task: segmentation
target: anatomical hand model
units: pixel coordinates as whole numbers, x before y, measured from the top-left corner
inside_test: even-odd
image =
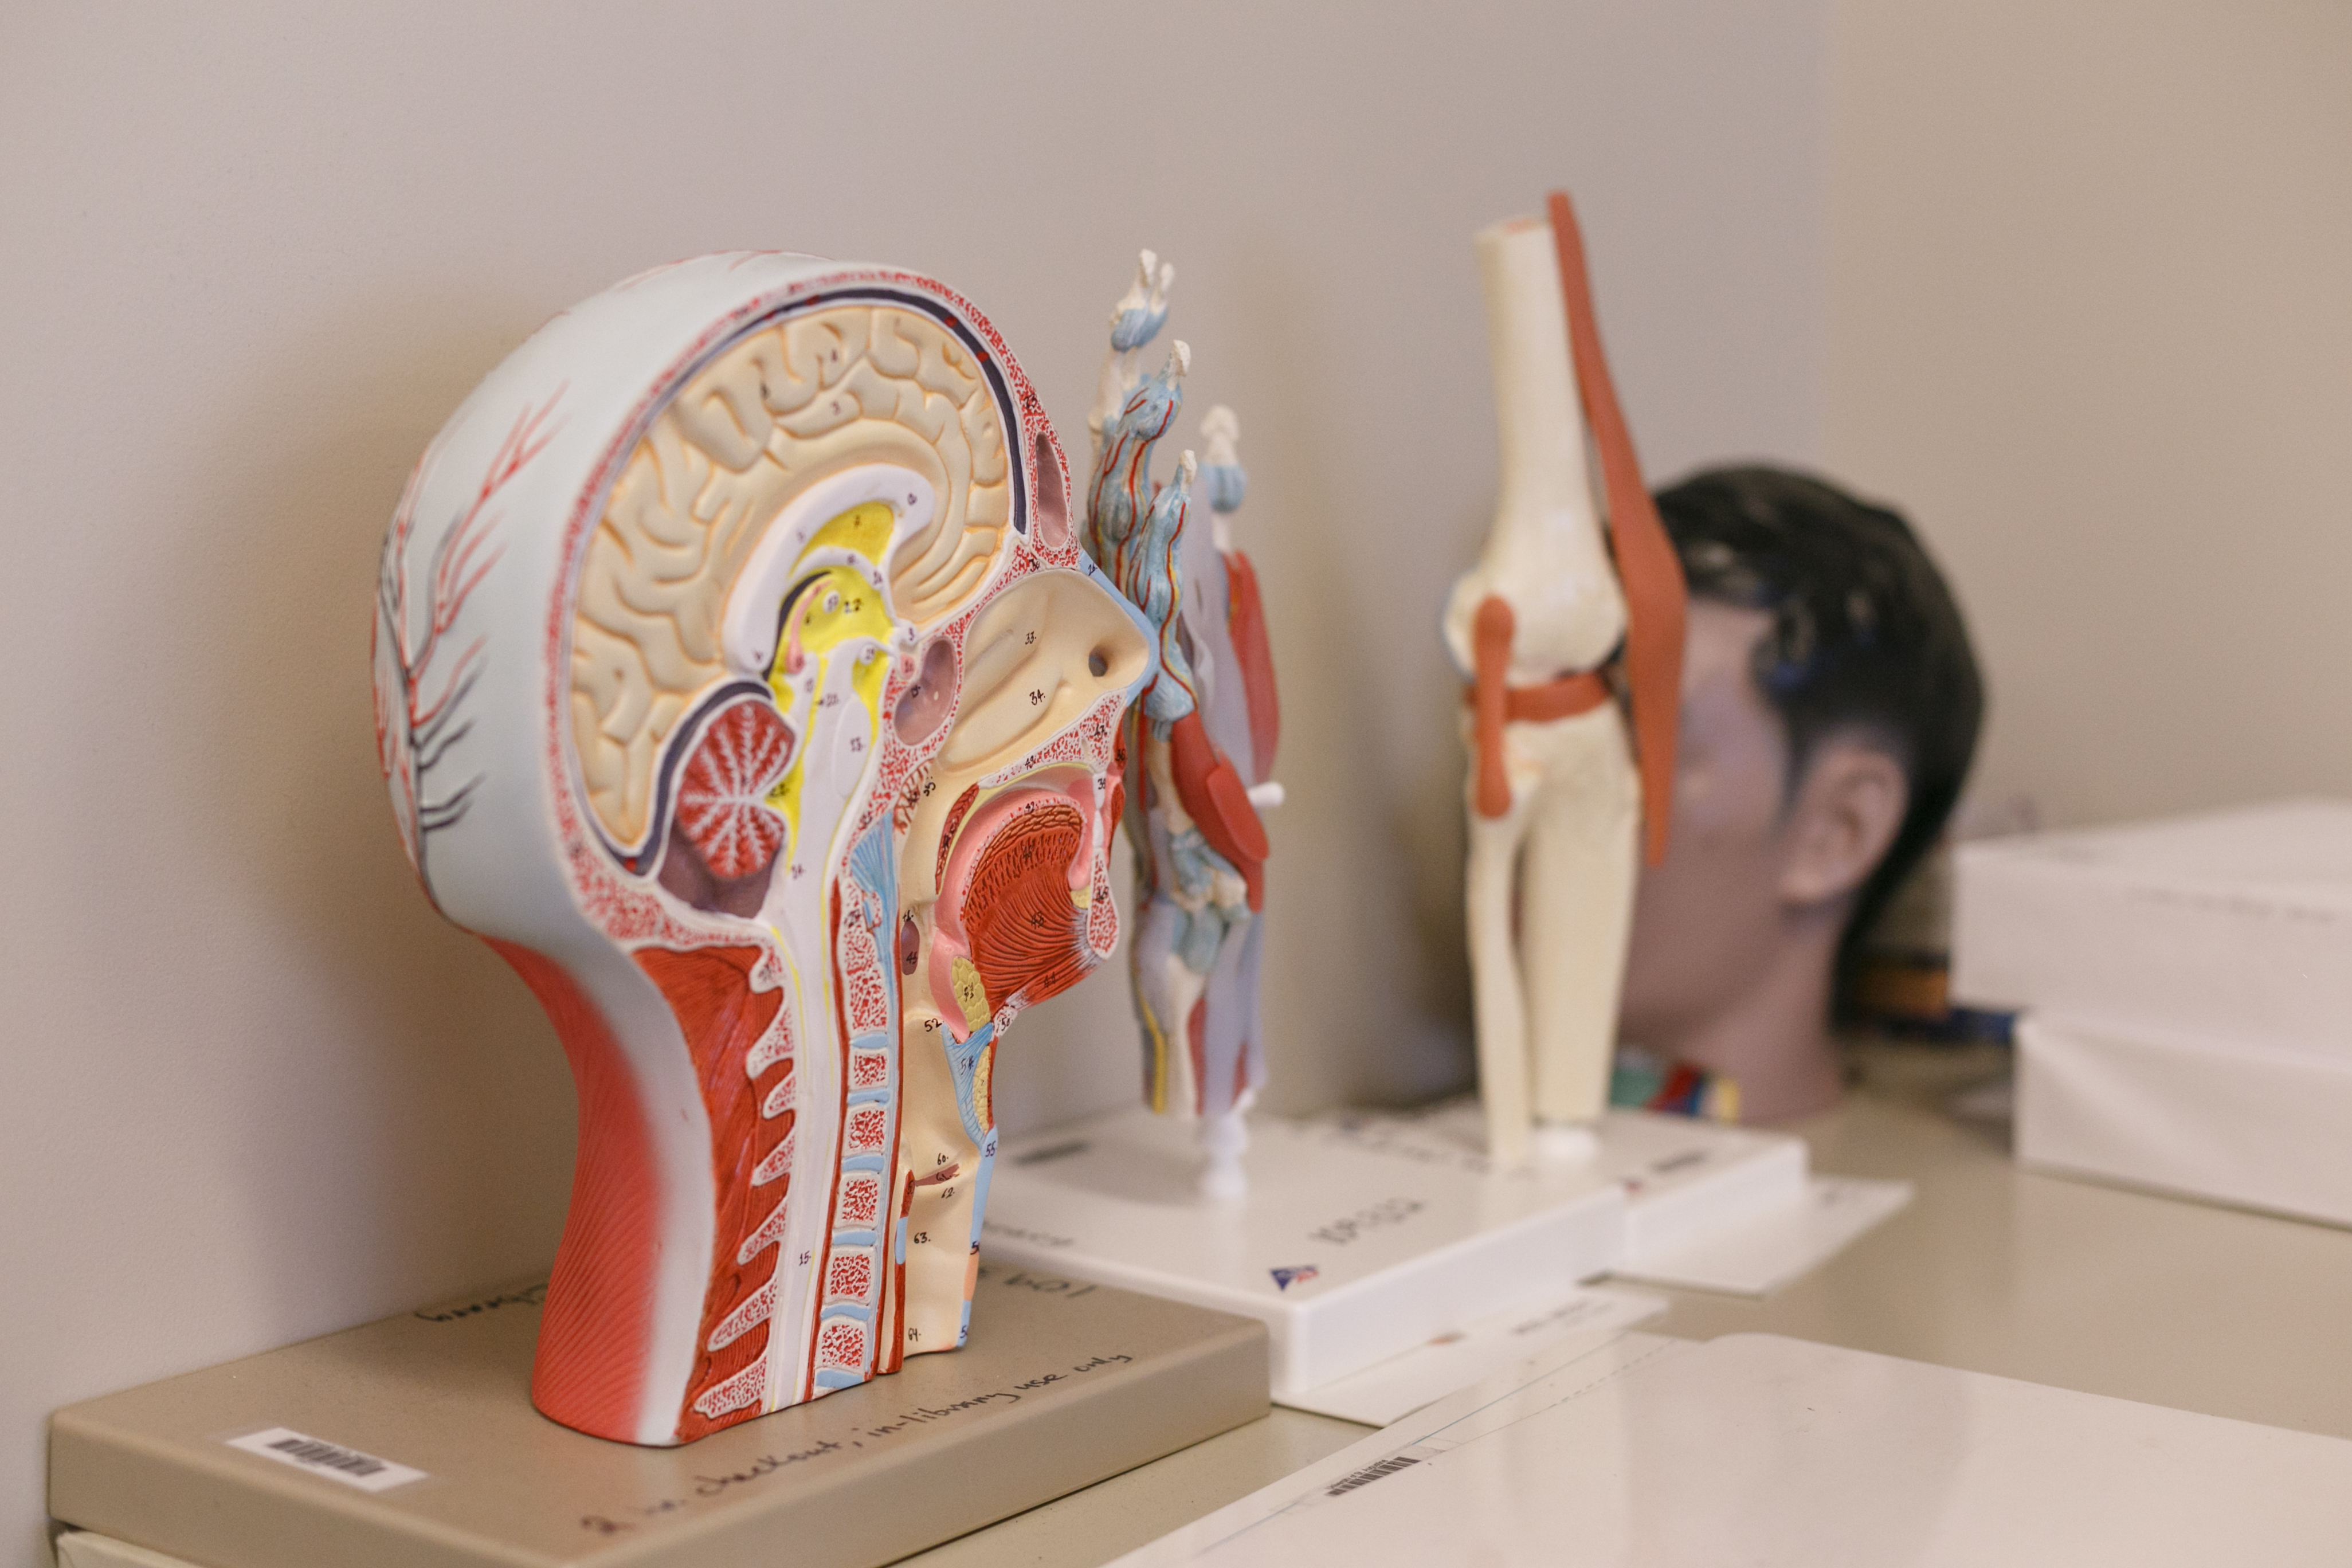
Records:
[[[571,1205],[545,1304],[532,1398],[553,1419],[609,1439],[670,1445],[897,1370],[905,1356],[963,1342],[995,1137],[990,1091],[994,1055],[1015,1016],[1099,963],[1118,936],[1108,869],[1123,711],[1154,677],[1156,634],[1082,553],[1070,523],[1064,458],[1034,394],[990,323],[954,292],[914,274],[747,252],[696,258],[641,275],[558,316],[483,382],[425,452],[399,506],[383,553],[374,650],[380,752],[411,858],[436,905],[489,942],[530,984],[556,1025],[577,1083],[581,1140]]]
[[[1565,195],[1552,196],[1549,220],[1512,219],[1476,236],[1501,429],[1501,481],[1496,521],[1477,565],[1455,582],[1443,622],[1449,652],[1470,684],[1465,731],[1472,755],[1466,899],[1479,1073],[1492,1155],[1506,1163],[1579,1157],[1593,1147],[1589,1127],[1603,1110],[1643,823],[1654,862],[1666,844],[1685,605],[1681,570],[1644,487],[1600,347],[1576,224]],[[1605,538],[1585,460],[1588,426],[1601,466],[1609,523]]]
[[[1201,1188],[1210,1198],[1237,1198],[1243,1192],[1244,1114],[1265,1078],[1258,1001],[1266,839],[1256,811],[1281,799],[1270,777],[1279,723],[1269,644],[1254,567],[1231,542],[1225,518],[1242,503],[1246,479],[1238,461],[1238,420],[1228,407],[1214,406],[1202,423],[1208,464],[1184,451],[1173,479],[1163,487],[1150,477],[1150,453],[1179,411],[1190,350],[1179,341],[1160,373],[1143,375],[1138,357],[1164,322],[1172,269],[1142,252],[1136,282],[1111,311],[1110,345],[1093,415],[1096,458],[1087,497],[1087,549],[1152,624],[1161,668],[1138,707],[1126,821],[1139,869],[1139,907],[1132,947],[1135,995],[1145,1044],[1145,1093],[1153,1110],[1201,1118],[1208,1163]],[[1210,538],[1191,522],[1194,485],[1206,489],[1215,519]]]

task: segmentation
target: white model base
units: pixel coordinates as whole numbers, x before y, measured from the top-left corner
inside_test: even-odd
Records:
[[[1625,1184],[1628,1202],[1628,1230],[1622,1272],[1639,1273],[1654,1260],[1679,1253],[1690,1244],[1804,1208],[1810,1202],[1810,1148],[1801,1137],[1649,1112],[1612,1110],[1602,1121],[1603,1170]]]
[[[1237,1203],[1247,1196],[1248,1185],[1244,1157],[1249,1138],[1244,1110],[1236,1110],[1202,1119],[1199,1125],[1199,1140],[1203,1160],[1198,1188],[1201,1197],[1215,1203]]]
[[[1574,1169],[1621,1186],[1626,1199],[1624,1241],[1615,1272],[1639,1275],[1650,1262],[1675,1256],[1696,1243],[1772,1214],[1795,1213],[1809,1203],[1809,1148],[1799,1137],[1657,1113],[1612,1110],[1590,1128],[1540,1128],[1533,1152],[1538,1170],[1548,1175]],[[1368,1143],[1420,1148],[1469,1161],[1484,1171],[1485,1123],[1477,1100],[1464,1098],[1416,1113],[1347,1113],[1326,1120]],[[1580,1135],[1591,1141],[1592,1153],[1557,1163],[1544,1158],[1548,1135]]]
[[[1579,1166],[1598,1159],[1601,1149],[1599,1139],[1592,1128],[1581,1124],[1537,1122],[1530,1131],[1530,1160],[1538,1167],[1550,1168]]]
[[[1635,1276],[1688,1259],[1693,1245],[1803,1213],[1811,1202],[1808,1146],[1796,1137],[1639,1111],[1611,1111],[1590,1128],[1559,1128],[1582,1146],[1514,1171],[1497,1171],[1485,1154],[1485,1121],[1475,1099],[1412,1113],[1342,1113],[1303,1121],[1250,1115],[1245,1152],[1237,1129],[1208,1140],[1196,1123],[1127,1110],[1008,1142],[994,1168],[983,1240],[986,1256],[1256,1317],[1268,1324],[1274,1398],[1292,1404],[1375,1363],[1506,1313],[1551,1307],[1580,1282],[1611,1271]],[[1221,1182],[1235,1152],[1246,1180],[1239,1195]]]
[[[1432,1139],[1396,1137],[1399,1122],[1361,1121],[1303,1122],[1251,1115],[1244,1197],[1217,1201],[1199,1195],[1203,1157],[1194,1124],[1136,1110],[1117,1112],[1008,1142],[993,1167],[982,1245],[987,1260],[1044,1268],[1258,1318],[1268,1325],[1274,1397],[1301,1394],[1527,1301],[1559,1301],[1574,1285],[1618,1265],[1627,1233],[1625,1192],[1601,1159],[1570,1167],[1490,1174],[1484,1157]]]

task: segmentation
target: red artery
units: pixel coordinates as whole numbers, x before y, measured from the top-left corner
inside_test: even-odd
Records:
[[[1254,772],[1260,782],[1272,779],[1281,725],[1276,679],[1262,597],[1254,567],[1246,554],[1235,549],[1224,553],[1228,587],[1228,634],[1240,668],[1248,712]]]

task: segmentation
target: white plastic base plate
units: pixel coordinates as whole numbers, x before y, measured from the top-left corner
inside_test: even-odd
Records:
[[[1597,1126],[1598,1152],[1583,1170],[1622,1186],[1626,1197],[1624,1242],[1616,1272],[1638,1274],[1653,1261],[1675,1257],[1692,1245],[1769,1213],[1793,1213],[1809,1203],[1809,1149],[1802,1138],[1646,1111],[1610,1110]],[[1349,1113],[1328,1119],[1329,1124],[1351,1129],[1363,1140],[1431,1149],[1472,1161],[1483,1172],[1486,1132],[1482,1110],[1475,1100],[1458,1100],[1411,1115]]]
[[[1251,1116],[1246,1197],[1220,1204],[1196,1195],[1202,1157],[1193,1123],[1134,1109],[1009,1141],[993,1167],[982,1256],[1256,1317],[1268,1325],[1274,1396],[1297,1395],[1524,1302],[1562,1300],[1575,1284],[1618,1266],[1627,1237],[1627,1202],[1611,1154],[1576,1166],[1494,1173],[1482,1155],[1423,1127],[1429,1118],[1351,1118],[1304,1122]]]
[[[1643,1283],[1762,1298],[1809,1272],[1906,1206],[1916,1194],[1911,1182],[1817,1174],[1808,1180],[1806,1196],[1796,1205],[1774,1205],[1670,1247],[1648,1250],[1621,1268],[1616,1277]]]

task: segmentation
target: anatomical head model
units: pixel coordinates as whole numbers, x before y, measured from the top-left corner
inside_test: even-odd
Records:
[[[1604,1108],[1640,839],[1654,861],[1666,846],[1685,605],[1683,579],[1645,489],[1601,354],[1577,228],[1567,197],[1555,194],[1546,219],[1508,220],[1476,236],[1501,429],[1501,481],[1495,523],[1477,564],[1455,582],[1444,618],[1445,644],[1470,685],[1465,735],[1472,752],[1466,901],[1479,1073],[1491,1154],[1503,1162],[1585,1157],[1596,1147],[1589,1128]],[[1608,524],[1605,533],[1586,458],[1588,428],[1601,466]]]
[[[1146,376],[1138,362],[1165,320],[1172,269],[1142,252],[1136,282],[1110,312],[1110,344],[1094,411],[1095,460],[1087,498],[1085,545],[1153,626],[1160,668],[1139,704],[1129,757],[1127,823],[1139,872],[1139,908],[1131,948],[1136,1002],[1145,1046],[1145,1098],[1154,1110],[1200,1118],[1208,1164],[1201,1187],[1212,1198],[1241,1195],[1244,1114],[1265,1077],[1258,999],[1266,837],[1256,811],[1282,798],[1270,778],[1279,724],[1271,655],[1254,567],[1230,540],[1226,519],[1242,502],[1246,479],[1238,460],[1239,421],[1228,407],[1213,406],[1202,423],[1208,464],[1186,450],[1165,486],[1150,478],[1150,455],[1179,413],[1190,350],[1178,341],[1160,371]],[[1207,491],[1214,521],[1204,531],[1192,500],[1195,483]]]
[[[447,917],[483,936],[528,982],[555,1022],[577,1083],[581,1143],[571,1205],[546,1301],[532,1398],[554,1420],[610,1439],[671,1445],[896,1370],[905,1356],[963,1342],[994,1140],[992,1057],[1022,1008],[1069,986],[1112,950],[1118,925],[1107,877],[1121,714],[1157,668],[1147,626],[1080,551],[1069,517],[1066,463],[1036,397],[992,328],[954,292],[908,273],[749,252],[689,259],[637,277],[558,316],[488,377],[430,446],[404,496],[384,551],[375,639],[377,726],[396,814],[421,880]]]
[[[1706,470],[1659,492],[1656,500],[1692,587],[1674,846],[1640,880],[1620,1033],[1675,1066],[1695,1068],[1731,1085],[1743,1119],[1771,1121],[1820,1108],[1838,1097],[1841,1083],[1828,1035],[1833,975],[1842,946],[1863,929],[1933,843],[1953,806],[1969,765],[1983,707],[1982,688],[1965,627],[1947,584],[1900,515],[1806,476],[1758,466]]]

